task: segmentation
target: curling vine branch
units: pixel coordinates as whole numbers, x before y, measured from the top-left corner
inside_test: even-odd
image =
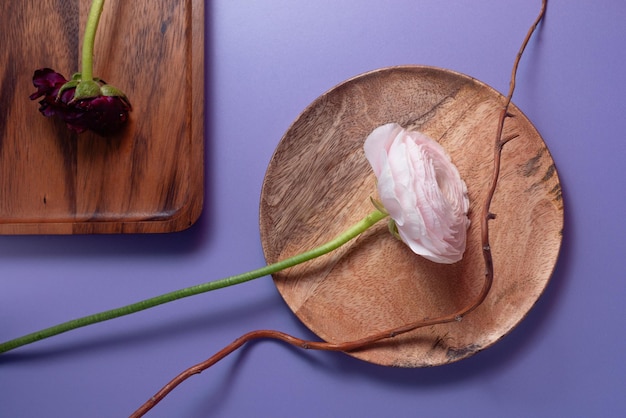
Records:
[[[351,352],[363,349],[375,343],[401,335],[424,327],[460,321],[482,304],[490,292],[494,279],[493,259],[489,237],[489,222],[497,217],[490,210],[500,174],[502,151],[506,144],[518,135],[503,137],[504,126],[507,118],[514,117],[509,110],[516,84],[517,70],[523,54],[533,34],[545,15],[548,0],[542,0],[540,12],[529,29],[515,58],[511,74],[508,93],[499,116],[496,135],[494,143],[494,161],[490,185],[481,211],[481,240],[485,269],[485,275],[482,289],[476,298],[466,306],[453,313],[432,319],[423,319],[375,334],[358,340],[341,343],[332,343],[321,341],[307,341],[279,331],[271,330],[256,330],[243,335],[206,360],[185,370],[169,382],[132,414],[131,418],[141,417],[151,409],[181,383],[190,377],[206,370],[250,341],[262,339],[274,339],[304,349],[308,349],[328,351]]]

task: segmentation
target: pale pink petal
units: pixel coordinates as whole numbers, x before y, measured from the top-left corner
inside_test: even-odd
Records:
[[[432,261],[443,263],[453,263],[461,259],[465,250],[467,229],[469,225],[467,214],[469,203],[466,186],[450,158],[441,145],[422,133],[415,131],[406,131],[399,124],[390,123],[379,127],[372,132],[365,141],[364,150],[378,180],[377,186],[380,200],[397,226],[400,237],[413,251]]]

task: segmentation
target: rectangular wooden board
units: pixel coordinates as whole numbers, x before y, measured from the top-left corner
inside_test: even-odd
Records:
[[[67,129],[63,122],[42,116],[38,110],[39,104],[27,97],[36,90],[32,84],[33,71],[48,66],[68,78],[80,69],[81,40],[91,1],[85,0],[22,0],[1,2],[0,15],[0,234],[158,233],[184,230],[195,222],[202,210],[204,174],[204,0],[106,0],[97,35],[94,54],[94,75],[123,90],[133,105],[128,124],[121,133],[106,138],[90,133],[76,134]]]

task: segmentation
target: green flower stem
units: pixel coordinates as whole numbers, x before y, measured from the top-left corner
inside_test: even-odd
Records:
[[[269,275],[316,258],[334,250],[356,237],[381,220],[389,215],[381,210],[377,209],[356,224],[334,239],[316,248],[264,267],[241,274],[181,289],[168,293],[118,308],[109,310],[66,322],[5,342],[0,345],[0,354],[34,342],[85,326],[127,315],[163,304],[187,297],[234,285]]]
[[[93,63],[94,47],[97,29],[104,5],[104,0],[93,0],[90,10],[83,40],[82,53],[82,62],[81,81],[93,81]]]

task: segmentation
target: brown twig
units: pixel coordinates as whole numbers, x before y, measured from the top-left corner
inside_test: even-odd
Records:
[[[509,90],[499,117],[496,138],[494,146],[494,162],[491,183],[483,207],[481,215],[481,239],[483,255],[485,266],[485,278],[482,289],[476,299],[466,306],[451,314],[432,319],[424,319],[354,341],[339,343],[332,343],[321,341],[307,341],[279,331],[271,330],[258,330],[250,332],[238,338],[208,359],[185,370],[169,382],[132,414],[131,418],[141,417],[151,409],[181,383],[193,375],[201,373],[250,341],[262,339],[274,339],[304,349],[331,351],[349,352],[365,348],[375,343],[424,327],[459,321],[480,306],[486,298],[492,286],[494,278],[493,261],[489,238],[489,221],[495,218],[495,214],[491,213],[490,209],[500,173],[502,151],[505,144],[519,135],[513,135],[502,138],[505,121],[508,117],[514,117],[508,112],[515,88],[517,69],[524,51],[538,25],[544,17],[547,5],[547,0],[543,0],[540,12],[530,28],[515,58],[511,75]]]

